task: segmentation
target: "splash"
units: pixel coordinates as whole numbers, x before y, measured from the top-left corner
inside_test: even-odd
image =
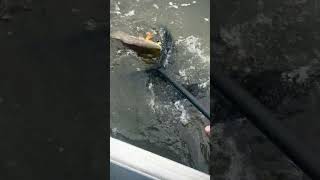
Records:
[[[201,61],[205,63],[209,63],[210,59],[210,56],[205,54],[203,49],[202,48],[201,43],[199,38],[192,35],[184,39],[180,37],[176,42],[177,45],[180,45],[185,46],[188,51],[193,54],[197,57],[200,58]]]
[[[153,4],[153,7],[157,9],[159,9],[159,6],[157,4]]]
[[[121,14],[120,9],[121,8],[117,5],[120,3],[115,3],[115,9],[114,7],[115,10],[114,11],[110,11],[111,14],[115,14],[120,15]]]
[[[154,113],[155,111],[155,106],[156,108],[155,103],[155,94],[153,88],[153,84],[151,83],[149,83],[148,89],[149,89],[151,93],[151,97],[149,103],[148,103],[151,108]]]
[[[179,70],[179,75],[186,81],[188,78],[186,74],[186,69],[182,69],[184,70]]]
[[[210,84],[210,80],[208,80],[198,85],[200,88],[205,88]]]
[[[125,16],[131,16],[135,15],[135,10],[132,10],[127,13],[123,15]]]
[[[189,3],[184,3],[179,6],[186,7],[192,5]]]
[[[172,3],[173,2],[169,2],[169,8],[173,8],[178,9],[178,6],[177,5]]]
[[[182,101],[176,101],[174,104],[174,105],[177,110],[181,112],[180,119],[180,121],[183,125],[187,125],[189,122],[189,115],[188,115],[186,110],[184,106],[181,102]]]

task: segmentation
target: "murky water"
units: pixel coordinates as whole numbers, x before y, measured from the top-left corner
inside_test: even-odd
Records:
[[[208,140],[203,131],[205,125],[210,122],[201,114],[169,84],[154,74],[146,73],[144,70],[149,68],[135,53],[118,45],[112,40],[110,46],[111,62],[110,83],[111,120],[110,124],[113,137],[120,139],[156,153],[204,172],[208,172],[209,145]],[[110,14],[111,32],[120,30],[136,36],[144,36],[145,32],[154,30],[160,25],[165,25],[172,34],[175,44],[175,48],[171,62],[167,69],[170,75],[177,81],[187,86],[209,110],[209,97],[210,87],[209,83],[210,65],[210,48],[209,44],[210,36],[210,0],[190,1],[178,0],[174,1],[130,0],[122,0],[116,1],[112,0],[110,5],[111,9]]]
[[[319,78],[319,2],[315,0],[283,0],[279,1],[251,0],[232,0],[228,1],[217,1],[217,13],[216,21],[220,26],[220,39],[214,42],[214,62],[220,63],[230,74],[237,81],[271,110],[284,125],[292,130],[305,144],[305,148],[311,148],[319,152],[318,134],[320,128],[318,108],[320,103]],[[215,121],[221,122],[214,127],[213,146],[211,155],[213,159],[212,166],[215,178],[226,179],[297,179],[301,180],[306,178],[302,171],[283,154],[242,116],[237,113],[237,109],[220,99],[216,102]]]

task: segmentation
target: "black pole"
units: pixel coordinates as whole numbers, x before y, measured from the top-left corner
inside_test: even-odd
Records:
[[[159,68],[155,70],[161,73],[163,77],[169,81],[174,87],[190,101],[202,114],[210,120],[210,114],[198,101],[189,91],[182,86],[171,79],[166,73],[164,69],[160,68]]]
[[[304,142],[299,140],[296,135],[289,131],[289,129],[282,125],[279,120],[277,120],[273,114],[247,92],[238,85],[233,81],[222,74],[222,73],[215,69],[213,77],[214,87],[235,104],[236,104],[242,113],[247,116],[250,121],[260,130],[276,145],[298,166],[308,175],[313,179],[320,180],[320,162],[317,161],[318,157],[311,149],[306,147]]]

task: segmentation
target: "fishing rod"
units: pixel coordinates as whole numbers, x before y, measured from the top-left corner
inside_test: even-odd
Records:
[[[210,115],[209,111],[205,108],[203,106],[188,90],[178,83],[173,80],[166,72],[163,68],[160,68],[156,70],[162,75],[163,79],[164,78],[169,82],[183,95],[201,112],[206,118],[210,120]]]
[[[227,98],[233,102],[248,119],[252,123],[266,136],[299,167],[307,174],[313,179],[320,179],[320,162],[314,157],[318,157],[311,149],[306,147],[304,142],[302,141],[293,133],[276,119],[273,113],[272,113],[263,105],[257,100],[250,95],[247,91],[240,87],[240,86],[230,79],[217,68],[215,68],[213,77],[214,87],[222,94]]]

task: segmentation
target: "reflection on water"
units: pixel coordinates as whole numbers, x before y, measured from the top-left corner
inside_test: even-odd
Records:
[[[123,140],[202,171],[208,172],[209,145],[208,140],[203,131],[204,125],[209,122],[185,99],[169,84],[154,74],[147,73],[143,70],[150,68],[132,51],[124,48],[118,43],[112,40],[110,46],[111,62],[111,82],[110,86],[111,116],[111,122],[112,136]],[[133,0],[129,1],[121,0],[117,1],[113,0],[111,4],[110,19],[111,32],[120,30],[136,36],[144,36],[147,31],[157,32],[159,25],[165,25],[172,33],[175,43],[175,47],[171,62],[166,69],[172,77],[189,88],[205,106],[209,109],[209,65],[210,61],[209,54],[210,15],[209,6],[210,0],[192,1],[171,1]]]

